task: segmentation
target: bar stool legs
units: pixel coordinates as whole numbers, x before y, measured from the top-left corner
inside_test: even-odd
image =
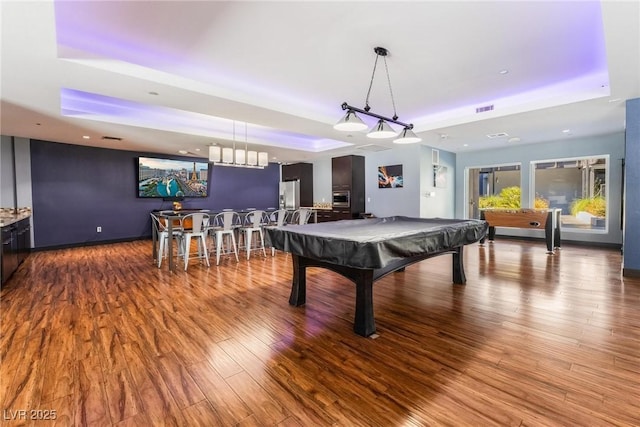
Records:
[[[232,249],[235,256],[237,262],[239,262],[237,247],[234,230],[218,230],[215,232],[216,248],[216,265],[219,265],[220,257],[224,249],[224,253],[231,253]],[[225,249],[224,238],[231,241],[231,248]]]

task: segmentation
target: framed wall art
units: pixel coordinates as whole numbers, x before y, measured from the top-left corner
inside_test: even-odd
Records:
[[[445,166],[434,166],[434,186],[438,188],[446,188],[447,180],[447,167]]]
[[[402,188],[404,184],[403,177],[403,165],[390,165],[388,166],[378,166],[378,188]]]

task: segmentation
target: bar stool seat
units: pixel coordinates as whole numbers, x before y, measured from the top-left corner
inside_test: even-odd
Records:
[[[200,212],[188,214],[181,218],[183,253],[185,271],[187,270],[190,258],[190,254],[191,238],[196,239],[198,251],[197,259],[203,259],[208,267],[210,266],[206,242],[207,228],[210,219],[207,213]]]
[[[221,255],[234,253],[237,262],[239,262],[237,246],[235,237],[237,229],[241,226],[241,221],[238,212],[226,210],[215,215],[212,222],[209,230],[212,240],[214,250],[216,254],[216,265],[219,265]]]
[[[307,224],[313,212],[311,209],[304,208],[300,208],[293,212],[291,217],[290,224],[295,224],[302,225]]]
[[[169,238],[176,239],[179,257],[182,251],[182,235],[183,231],[179,223],[173,226],[172,234],[170,237],[169,234],[168,227],[166,218],[162,218],[154,213],[150,213],[153,223],[153,231],[156,235],[158,246],[158,251],[156,255],[157,266],[160,268],[164,257],[166,256],[165,251],[167,250]]]
[[[264,241],[264,237],[263,226],[268,223],[268,218],[263,210],[252,210],[245,217],[244,223],[240,230],[241,235],[243,238],[243,243],[248,261],[250,258],[250,254],[252,250],[262,250],[264,256],[266,256]],[[256,241],[254,245],[254,233],[255,233]]]
[[[282,209],[271,212],[268,217],[269,219],[268,224],[264,228],[276,227],[280,227],[285,225],[286,223],[288,211],[285,209]],[[275,256],[275,249],[272,245],[271,250],[272,256]]]

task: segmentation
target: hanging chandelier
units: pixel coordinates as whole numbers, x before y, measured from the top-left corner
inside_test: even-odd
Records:
[[[334,129],[342,131],[360,131],[365,130],[369,127],[356,113],[366,115],[377,119],[376,123],[367,134],[367,138],[382,139],[396,137],[392,142],[400,144],[421,142],[421,139],[413,131],[413,124],[404,123],[398,120],[386,59],[388,54],[388,50],[382,47],[375,47],[374,50],[376,57],[370,83],[365,102],[365,107],[362,109],[352,106],[345,102],[341,105],[342,110],[346,110],[346,114],[339,122],[334,125]],[[371,108],[369,105],[369,99],[376,71],[378,59],[382,57],[384,62],[394,114],[392,118],[387,117],[371,112]],[[398,132],[391,127],[389,123],[395,124],[401,126],[402,130]]]
[[[247,122],[243,123],[245,132],[244,143],[245,148],[236,148],[236,122],[233,120],[233,147],[222,147],[213,145],[209,146],[209,161],[215,165],[230,166],[252,168],[265,168],[268,164],[268,152],[260,152],[252,150],[248,150],[247,133]]]

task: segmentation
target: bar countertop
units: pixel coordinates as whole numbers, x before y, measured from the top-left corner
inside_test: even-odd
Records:
[[[0,228],[6,227],[31,216],[31,210],[27,208],[28,209],[19,208],[21,209],[0,209]]]

